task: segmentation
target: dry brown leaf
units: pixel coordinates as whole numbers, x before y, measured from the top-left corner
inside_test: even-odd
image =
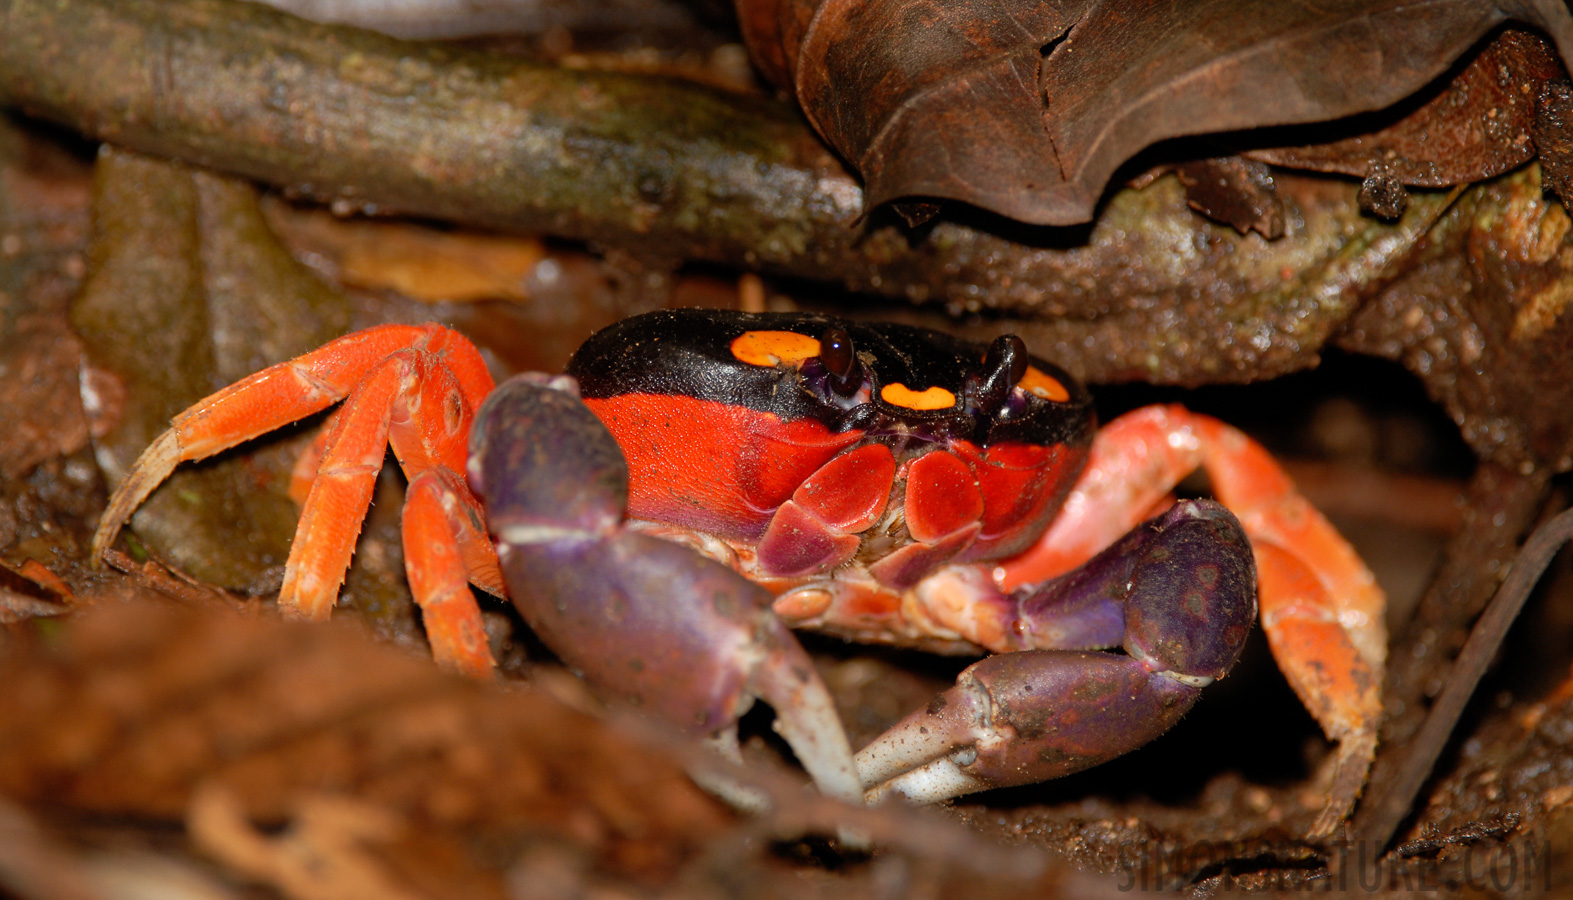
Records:
[[[794,93],[817,130],[862,174],[870,207],[907,197],[953,198],[1029,223],[1066,225],[1089,221],[1112,175],[1139,151],[1165,139],[1339,119],[1390,107],[1424,87],[1505,20],[1538,25],[1554,38],[1565,57],[1573,53],[1573,21],[1563,4],[1544,0],[1343,0],[1314,4],[1223,0],[1069,0],[1032,4],[985,0],[943,4],[928,0],[755,0],[739,5],[744,37],[765,75]]]
[[[472,681],[441,673],[421,654],[374,642],[350,622],[302,625],[204,603],[178,606],[125,598],[125,590],[0,658],[0,794],[57,817],[103,816],[115,821],[184,821],[195,846],[234,876],[272,886],[291,898],[349,900],[370,884],[383,896],[482,898],[553,896],[608,890],[617,895],[667,888],[684,897],[817,896],[813,868],[798,869],[769,850],[774,842],[849,827],[877,842],[889,869],[929,883],[935,897],[1006,897],[1077,884],[1087,896],[1115,896],[1113,881],[1055,866],[1037,852],[995,845],[930,812],[900,807],[857,809],[804,790],[801,774],[747,770],[621,721],[603,722],[541,691]],[[694,785],[688,766],[759,789],[770,810],[761,818],[743,819]],[[833,881],[864,893],[882,883],[878,868],[851,866]]]
[[[1253,150],[1248,155],[1274,165],[1366,177],[1375,169],[1385,172],[1402,185],[1425,187],[1442,187],[1489,178],[1535,158],[1537,147],[1531,136],[1542,86],[1563,74],[1555,50],[1538,35],[1510,28],[1491,43],[1451,79],[1410,101],[1417,107],[1387,127],[1370,133],[1371,119],[1362,118],[1320,127],[1315,131],[1347,135],[1337,140],[1325,140],[1311,145]],[[1304,137],[1312,128],[1293,132]]]
[[[326,797],[345,797],[412,825],[412,838],[398,841],[399,858],[463,879],[485,870],[472,841],[516,839],[523,834],[566,836],[607,871],[638,879],[668,875],[735,820],[732,814],[694,786],[671,755],[537,692],[501,689],[445,675],[418,654],[375,643],[349,622],[318,626],[283,623],[266,616],[109,601],[70,622],[57,641],[0,661],[0,792],[15,799],[81,811],[177,821],[185,816],[199,787],[234,799],[238,816],[262,824],[292,821]],[[441,848],[425,859],[409,845]]]
[[[404,222],[337,218],[325,212],[300,213],[289,216],[296,238],[308,242],[331,259],[344,283],[371,289],[389,288],[414,299],[431,302],[497,299],[524,301],[532,298],[527,286],[537,267],[548,255],[539,238],[447,230]]]

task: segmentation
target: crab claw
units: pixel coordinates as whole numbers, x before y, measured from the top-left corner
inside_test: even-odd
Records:
[[[479,410],[471,440],[470,481],[485,501],[510,597],[533,630],[564,662],[603,692],[693,732],[709,736],[729,730],[756,696],[769,702],[777,714],[777,727],[824,794],[860,803],[863,797],[848,742],[825,686],[797,641],[770,610],[772,595],[733,571],[680,545],[622,528],[628,488],[628,467],[609,431],[579,400],[571,377],[523,376],[498,387]]]
[[[933,802],[984,789],[1043,781],[1094,766],[1145,744],[1173,726],[1194,703],[1203,687],[1226,674],[1238,657],[1256,612],[1254,566],[1249,542],[1234,515],[1212,501],[1185,501],[1143,524],[1077,571],[1017,596],[1025,626],[1036,627],[1038,647],[1048,641],[1051,624],[1060,648],[993,655],[962,672],[956,685],[885,733],[859,753],[856,760],[870,803],[898,793],[916,802]],[[1078,648],[1116,645],[1122,644],[1125,655]]]

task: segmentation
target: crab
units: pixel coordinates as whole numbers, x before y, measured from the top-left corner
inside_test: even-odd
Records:
[[[462,673],[489,678],[494,667],[472,586],[511,600],[549,648],[610,696],[632,702],[736,753],[736,719],[756,696],[775,708],[777,726],[822,792],[854,801],[938,801],[986,788],[1036,782],[1092,766],[1142,745],[1170,727],[1236,659],[1258,611],[1279,668],[1337,748],[1313,836],[1331,835],[1360,794],[1374,753],[1385,645],[1382,595],[1367,567],[1260,446],[1225,423],[1169,405],[1136,409],[1097,429],[1086,389],[1008,334],[983,347],[931,330],[818,316],[673,309],[626,319],[590,337],[561,376],[521,375],[496,388],[474,345],[442,325],[387,325],[351,334],[223,389],[178,415],[117,486],[94,540],[101,555],[137,506],[183,461],[200,459],[343,401],[297,466],[292,490],[304,506],[278,601],[286,616],[326,619],[337,596],[388,445],[410,480],[402,525],[407,571],[437,662]],[[853,755],[825,687],[787,625],[867,641],[983,656],[944,693]],[[1175,500],[1171,489],[1200,467],[1220,500]]]

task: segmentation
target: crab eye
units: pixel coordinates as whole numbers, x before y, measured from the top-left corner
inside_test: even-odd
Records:
[[[992,416],[1002,408],[1012,389],[1028,371],[1027,351],[1024,343],[1017,335],[1002,335],[994,340],[989,347],[983,362],[984,381],[978,392],[977,402],[981,410]]]
[[[843,328],[832,326],[825,331],[820,340],[820,359],[831,377],[830,381],[833,389],[839,396],[851,396],[859,386],[860,379],[854,380],[853,375],[856,370],[856,355],[851,337]]]

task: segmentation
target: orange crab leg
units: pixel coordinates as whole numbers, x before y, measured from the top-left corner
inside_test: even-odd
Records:
[[[481,507],[459,474],[467,461],[473,406],[465,402],[456,374],[447,367],[434,364],[428,354],[413,357],[392,407],[387,438],[410,482],[404,507],[402,530],[406,569],[415,599],[423,611],[428,638],[439,665],[476,677],[488,677],[494,665],[470,583],[502,597],[503,582],[495,550],[486,531]]]
[[[387,325],[358,332],[253,375],[199,402],[174,418],[172,426],[143,453],[115,493],[94,540],[95,555],[107,547],[127,517],[180,462],[203,458],[345,400],[296,467],[290,492],[304,504],[279,599],[285,613],[309,619],[327,618],[341,584],[389,443],[418,490],[413,521],[427,539],[405,539],[417,551],[406,556],[418,599],[436,624],[432,639],[440,662],[476,675],[490,672],[491,662],[473,598],[452,590],[449,563],[458,565],[460,586],[466,579],[495,594],[502,590],[497,561],[480,523],[479,507],[457,473],[464,467],[472,411],[492,388],[492,378],[474,347],[451,330],[431,324],[419,326]]]
[[[419,349],[444,355],[450,368],[465,372],[460,383],[477,392],[476,404],[488,389],[475,384],[474,366],[485,367],[476,354],[450,338],[452,331],[429,323],[421,326],[389,325],[375,327],[336,339],[317,349],[254,374],[209,396],[175,417],[171,428],[179,434],[184,460],[199,459],[275,429],[323,409],[344,398],[379,363],[402,349]]]
[[[1330,738],[1340,743],[1327,802],[1311,830],[1312,837],[1329,836],[1346,817],[1363,788],[1374,753],[1382,710],[1380,692],[1386,658],[1385,597],[1370,572],[1351,547],[1300,493],[1266,450],[1236,430],[1212,419],[1196,416],[1203,441],[1210,449],[1208,466],[1219,499],[1236,512],[1251,539],[1258,565],[1260,618],[1276,660],[1299,697]]]
[[[1367,567],[1325,518],[1302,496],[1266,450],[1232,427],[1174,405],[1139,409],[1113,421],[1096,435],[1088,467],[1048,532],[1033,549],[995,571],[1004,589],[1050,578],[1080,565],[1165,503],[1173,486],[1198,467],[1207,470],[1216,495],[1240,520],[1251,540],[1258,567],[1261,621],[1281,670],[1329,737],[1339,742],[1330,798],[1312,831],[1325,836],[1345,817],[1361,789],[1372,758],[1381,710],[1379,692],[1385,661],[1384,597]]]
[[[476,351],[450,330],[430,324],[422,326],[385,325],[350,334],[294,359],[269,367],[204,398],[173,418],[171,426],[150,445],[127,472],[104,513],[93,541],[94,558],[100,558],[130,515],[179,463],[201,459],[317,412],[346,397],[367,371],[391,354],[407,347],[421,347],[444,356],[472,409],[490,389],[492,381]]]
[[[345,574],[385,456],[392,408],[411,362],[403,353],[387,360],[361,380],[334,419],[292,543],[278,605],[287,616],[323,621],[329,616]]]
[[[340,410],[334,410],[326,416],[315,437],[305,450],[300,453],[292,470],[288,495],[299,505],[304,505],[321,463],[328,439],[334,429]]]
[[[495,551],[476,516],[479,506],[462,479],[449,469],[428,469],[410,480],[402,520],[403,543],[411,589],[423,612],[425,628],[436,661],[445,668],[478,678],[490,678],[494,666],[479,608],[468,584],[472,581],[500,597],[504,591]]]

